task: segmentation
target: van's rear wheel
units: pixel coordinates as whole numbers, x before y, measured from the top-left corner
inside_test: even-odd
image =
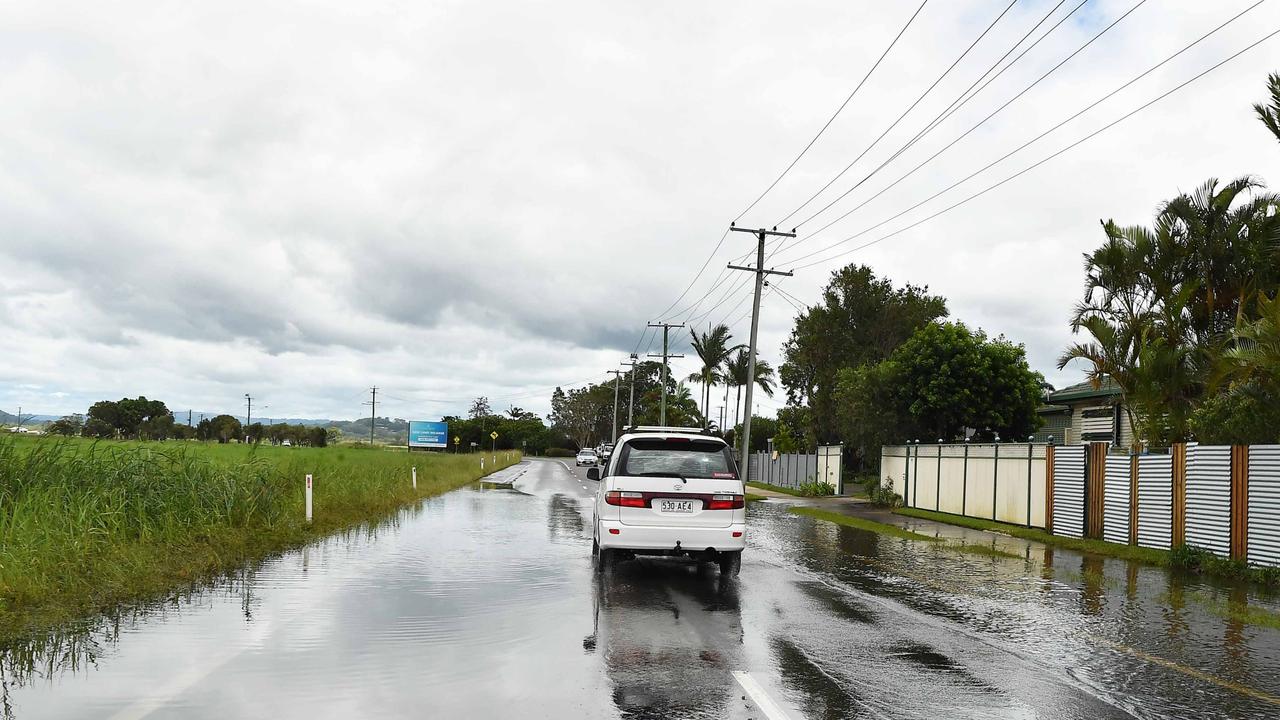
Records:
[[[612,549],[604,548],[599,548],[598,544],[593,544],[594,553],[593,558],[595,572],[601,574],[611,572],[616,563],[617,551]]]
[[[737,577],[739,573],[741,561],[741,551],[734,551],[732,552],[722,552],[718,560],[721,575],[728,577]]]

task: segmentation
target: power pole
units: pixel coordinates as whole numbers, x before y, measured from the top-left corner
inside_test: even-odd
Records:
[[[189,409],[188,414],[188,426],[191,427],[192,423],[192,410]]]
[[[625,366],[629,366],[630,384],[630,396],[628,408],[628,416],[627,427],[634,427],[634,414],[635,368],[637,364],[637,354],[632,353],[629,360],[619,363]]]
[[[616,444],[618,433],[618,408],[619,386],[619,381],[622,371],[616,370],[612,370],[607,372],[615,375],[615,386],[613,415],[612,432],[612,443]]]
[[[376,395],[378,388],[375,386],[371,388],[371,400],[369,404],[371,405],[370,430],[370,445],[372,446],[374,442],[374,433],[376,413]]]
[[[685,324],[649,323],[647,327],[661,327],[663,331],[663,350],[661,355],[649,354],[649,357],[662,357],[663,363],[661,378],[661,385],[662,391],[661,396],[660,425],[666,426],[667,389],[668,363],[669,358],[683,358],[684,354],[673,355],[668,352],[668,342],[669,328],[683,328]]]
[[[251,424],[251,407],[252,399],[250,395],[246,393],[244,396],[246,400],[247,407],[246,412],[246,419],[245,428],[247,433],[248,426]]]
[[[779,232],[776,228],[769,230],[762,228],[755,230],[737,227],[731,222],[730,231],[749,232],[757,236],[757,261],[755,267],[728,265],[729,269],[748,271],[755,273],[753,308],[750,333],[746,397],[746,406],[749,411],[743,422],[743,435],[741,449],[741,473],[744,484],[749,478],[749,461],[750,435],[752,414],[750,411],[755,380],[757,344],[760,304],[765,275],[776,275],[791,276],[792,272],[782,272],[764,268],[764,245],[768,236],[795,238],[796,232]]]

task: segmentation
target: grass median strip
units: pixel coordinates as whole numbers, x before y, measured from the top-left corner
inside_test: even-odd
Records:
[[[121,603],[167,596],[283,551],[312,542],[336,531],[383,519],[409,503],[459,487],[519,460],[518,453],[500,453],[481,470],[478,455],[414,454],[376,449],[263,447],[182,442],[152,443],[51,439],[14,439],[0,436],[0,640],[113,608]],[[304,515],[304,477],[313,474],[315,520],[307,525]],[[418,468],[417,489],[411,485],[411,468]]]

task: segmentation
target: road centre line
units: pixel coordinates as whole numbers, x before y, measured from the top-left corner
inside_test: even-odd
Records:
[[[760,684],[746,672],[733,670],[732,675],[739,684],[768,720],[790,720],[790,715],[772,699]]]

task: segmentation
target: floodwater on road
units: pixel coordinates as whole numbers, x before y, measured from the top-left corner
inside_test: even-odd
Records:
[[[749,510],[749,545],[738,580],[721,579],[715,569],[653,558],[622,564],[607,578],[593,573],[590,556],[590,500],[596,488],[581,472],[554,461],[529,461],[499,473],[513,488],[474,486],[424,501],[386,522],[285,554],[210,589],[10,647],[0,659],[4,715],[19,718],[313,718],[386,717],[763,718],[739,682],[748,677],[794,718],[1266,718],[1280,716],[1280,630],[1237,623],[1213,610],[1216,590],[1153,568],[1041,548],[1021,559],[968,555],[788,514],[783,503],[754,503]]]

